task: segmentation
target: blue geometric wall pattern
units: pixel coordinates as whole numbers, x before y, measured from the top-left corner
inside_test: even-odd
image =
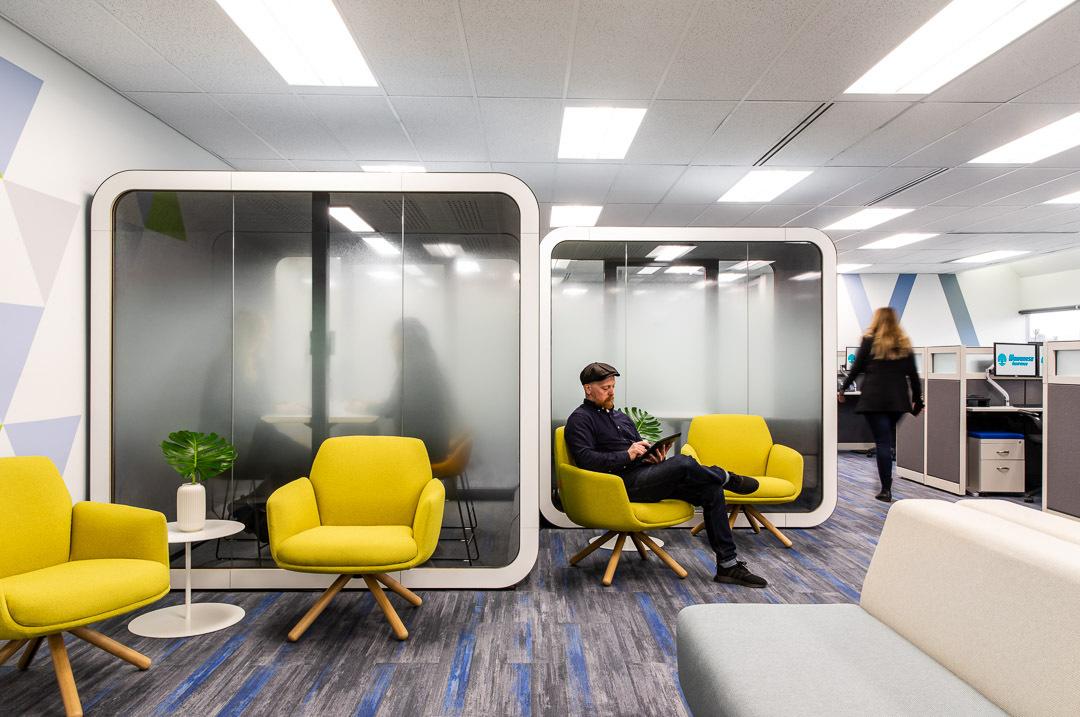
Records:
[[[49,457],[63,475],[69,457],[75,436],[82,417],[77,415],[66,417],[28,422],[5,424],[3,428],[7,435],[16,455],[23,456],[39,455]]]
[[[43,83],[40,79],[0,57],[0,178],[4,175],[18,141]]]
[[[0,341],[0,423],[4,419],[32,344],[39,322],[44,311],[43,307],[27,306],[12,304],[0,304],[0,327],[4,328]]]

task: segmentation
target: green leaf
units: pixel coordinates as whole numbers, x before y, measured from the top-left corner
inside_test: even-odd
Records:
[[[161,443],[161,449],[166,460],[181,476],[194,482],[206,480],[230,469],[237,459],[237,453],[231,443],[215,433],[207,434],[185,430],[169,433],[167,439]]]
[[[639,433],[643,439],[650,441],[655,441],[663,437],[661,421],[644,410],[636,407],[625,407],[621,409],[634,423]]]

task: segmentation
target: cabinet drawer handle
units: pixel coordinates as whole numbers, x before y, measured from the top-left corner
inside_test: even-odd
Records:
[[[1009,455],[1010,451],[1010,450],[1005,449],[1007,450],[997,450],[996,453],[1000,455]]]
[[[1010,471],[1009,470],[1011,469],[1008,467],[1000,467],[1000,466],[995,469],[1002,472]]]

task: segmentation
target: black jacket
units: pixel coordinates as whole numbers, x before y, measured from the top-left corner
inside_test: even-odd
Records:
[[[568,417],[564,433],[568,449],[578,467],[593,471],[620,474],[629,467],[631,461],[627,452],[631,444],[642,440],[632,420],[617,409],[609,411],[586,399]]]
[[[872,337],[864,336],[857,353],[854,364],[841,388],[844,392],[857,377],[864,376],[860,382],[860,396],[856,413],[877,412],[911,412],[914,404],[922,405],[922,388],[913,353],[901,359],[875,359],[872,355]]]

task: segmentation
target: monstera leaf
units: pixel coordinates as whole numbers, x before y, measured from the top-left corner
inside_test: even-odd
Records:
[[[194,483],[213,477],[231,468],[237,459],[236,450],[228,441],[215,433],[208,434],[182,430],[168,434],[168,439],[162,442],[161,447],[166,460],[180,475]]]
[[[662,437],[662,431],[661,422],[656,418],[644,410],[636,407],[624,407],[621,411],[625,414],[633,421],[638,431],[642,438],[650,442],[655,441]]]

